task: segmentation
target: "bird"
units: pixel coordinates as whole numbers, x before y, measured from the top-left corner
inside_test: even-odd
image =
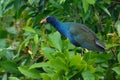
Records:
[[[60,34],[69,39],[71,43],[77,47],[81,47],[92,51],[101,52],[105,52],[105,44],[100,41],[100,40],[95,33],[96,32],[94,32],[89,28],[85,25],[80,23],[74,22],[62,22],[57,19],[53,16],[49,16],[47,17],[43,19],[42,19],[40,23],[48,23],[52,25]]]

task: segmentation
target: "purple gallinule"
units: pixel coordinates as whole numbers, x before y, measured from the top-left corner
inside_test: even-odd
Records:
[[[42,20],[41,19],[41,23],[49,23],[57,30],[63,35],[70,40],[71,43],[78,47],[81,47],[86,48],[86,49],[95,51],[100,52],[104,52],[105,50],[105,46],[100,40],[94,32],[86,26],[82,24],[73,22],[61,22],[54,17],[52,16],[50,16],[46,18]]]

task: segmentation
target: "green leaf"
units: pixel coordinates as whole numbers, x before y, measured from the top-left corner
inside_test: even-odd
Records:
[[[41,76],[43,79],[44,80],[51,80],[51,78],[47,75],[49,74],[43,73],[42,72]]]
[[[120,65],[120,51],[118,55],[118,61]]]
[[[59,2],[60,4],[65,3],[66,0],[59,0]]]
[[[19,74],[20,73],[17,68],[18,67],[16,63],[9,61],[3,61],[5,62],[1,62],[1,65],[4,70],[5,68],[5,71],[7,71],[11,73]]]
[[[87,64],[83,59],[80,54],[78,54],[70,58],[70,65],[71,67],[75,67],[77,70],[82,71],[86,69],[87,68]]]
[[[2,76],[2,80],[7,80],[8,75],[6,74],[8,73],[4,73]]]
[[[64,59],[60,58],[62,57],[58,57],[49,61],[51,62],[49,63],[51,67],[52,67],[57,70],[66,70],[66,67]]]
[[[118,21],[115,23],[115,27],[117,30],[118,35],[120,38],[120,21]]]
[[[98,5],[102,10],[110,16],[111,16],[111,15],[107,8],[102,5]]]
[[[111,59],[112,55],[110,54],[97,54],[92,56],[96,57],[96,63],[105,63],[105,66],[107,61],[107,60]]]
[[[87,2],[88,3],[94,5],[95,4],[95,0],[86,0]]]
[[[88,10],[89,5],[86,0],[82,0],[84,12],[86,13]]]
[[[25,27],[22,29],[28,32],[35,33],[35,30],[31,27],[25,26],[27,27]]]
[[[4,13],[5,13],[10,10],[14,7],[14,1],[8,1],[10,2],[6,2],[9,3],[5,6]],[[4,2],[5,2],[5,1],[4,0]]]
[[[120,67],[115,67],[111,69],[114,71],[119,75],[120,75]]]
[[[0,48],[4,48],[6,45],[6,41],[7,43],[6,39],[0,39]]]
[[[19,0],[15,0],[14,3],[14,9],[15,7],[17,11],[21,6],[21,2],[23,1]]]
[[[61,51],[62,47],[62,44],[61,37],[60,33],[56,31],[56,32],[53,33],[49,35],[49,39],[54,47]]]
[[[106,49],[108,49],[119,46],[120,45],[116,43],[110,44],[112,43],[106,45]]]
[[[41,77],[40,72],[35,69],[29,69],[29,67],[25,66],[21,66],[23,67],[18,67],[19,71],[26,76],[34,79],[40,79]]]
[[[35,0],[28,0],[28,2],[32,5],[34,1]]]
[[[62,9],[63,7],[55,1],[53,0],[49,0],[50,4],[51,2],[53,6],[59,8],[57,9]]]
[[[53,59],[54,57],[51,55],[56,51],[49,47],[43,47],[41,48],[45,57],[45,58],[49,59]]]
[[[77,62],[81,63],[82,59],[81,55],[78,54],[70,58],[70,61],[71,65],[80,65],[76,63],[79,63]]]
[[[7,30],[7,32],[12,34],[16,34],[20,31],[18,29],[18,31],[14,28],[16,27],[8,27]]]
[[[96,54],[92,54],[90,53],[88,54],[84,54],[84,60],[89,64],[94,64],[96,61],[96,57],[91,57]]]
[[[110,0],[104,0],[105,3],[109,4],[113,1]]]
[[[38,43],[38,38],[39,40],[38,35],[39,34],[35,34],[34,37],[34,41],[37,46]]]
[[[46,62],[47,63],[41,62],[43,63],[36,63],[32,65],[29,69],[38,68],[42,67],[46,67],[51,66]]]
[[[118,61],[120,65],[120,51],[118,55]]]
[[[9,77],[9,80],[21,80],[16,77]]]
[[[15,55],[14,54],[12,51],[6,51],[5,55],[8,60],[12,59]]]
[[[95,77],[93,73],[89,71],[84,71],[86,72],[82,72],[83,79],[86,80],[95,80]]]
[[[94,5],[95,4],[95,0],[82,0],[83,8],[85,13],[88,11],[89,5],[90,4]]]
[[[62,70],[60,71],[58,71],[53,75],[52,80],[70,80],[68,79],[64,79],[63,75],[64,77],[64,71]],[[67,78],[67,77],[66,76],[66,78]]]
[[[0,17],[4,16],[3,15],[3,11],[1,1],[0,3]]]
[[[120,65],[120,51],[118,55],[118,61]]]

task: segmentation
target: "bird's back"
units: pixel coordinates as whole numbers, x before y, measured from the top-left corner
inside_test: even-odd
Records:
[[[106,50],[104,49],[105,47],[103,43],[102,43],[94,32],[86,26],[82,24],[78,23],[70,22],[64,23],[64,24],[69,26],[65,26],[68,28],[69,32],[72,37],[73,39],[74,37],[74,40],[78,43],[74,44],[73,42],[74,45],[78,45],[82,47],[86,48],[90,50],[98,51],[102,51],[102,52]]]

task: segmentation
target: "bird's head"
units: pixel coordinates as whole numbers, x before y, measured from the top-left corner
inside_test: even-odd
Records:
[[[44,19],[42,19],[40,23],[48,23],[46,22],[51,23],[56,20],[53,16],[50,16]]]

